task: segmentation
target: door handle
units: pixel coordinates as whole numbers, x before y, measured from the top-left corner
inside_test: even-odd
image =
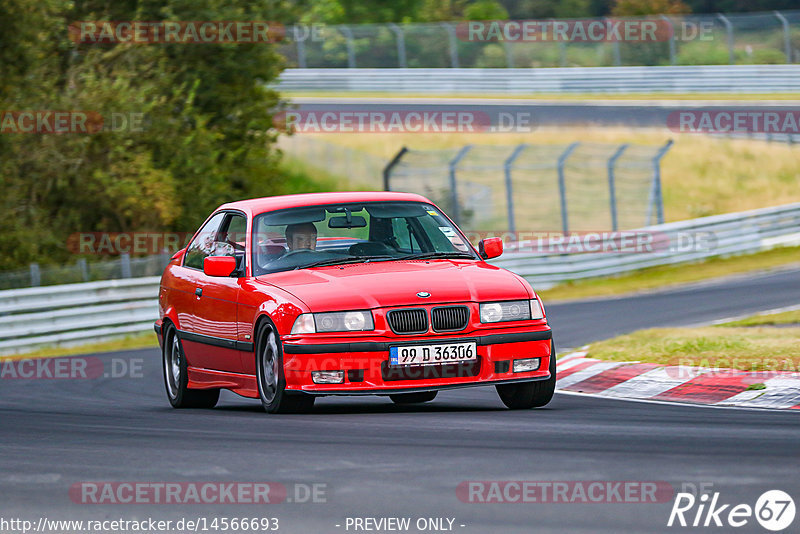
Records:
[[[198,297],[201,297],[203,292],[203,290],[201,287],[197,287],[195,291],[195,295]]]

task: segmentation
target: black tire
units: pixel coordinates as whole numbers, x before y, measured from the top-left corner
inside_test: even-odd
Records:
[[[315,400],[314,396],[306,394],[290,392],[285,389],[286,385],[283,366],[283,356],[281,342],[276,329],[271,322],[264,320],[259,324],[256,336],[255,352],[256,364],[256,372],[259,396],[265,411],[272,414],[283,413],[302,413],[310,411],[313,407]]]
[[[410,393],[389,395],[390,399],[396,404],[414,404],[432,401],[437,395],[438,391],[425,391],[427,392]]]
[[[194,390],[187,387],[188,382],[187,363],[176,329],[172,324],[168,324],[164,332],[162,352],[162,367],[166,392],[170,404],[175,408],[213,408],[217,404],[220,393],[219,389]]]
[[[515,384],[504,384],[496,386],[498,394],[502,402],[510,409],[528,409],[545,406],[550,402],[554,394],[556,382],[556,357],[555,346],[551,340],[551,354],[549,366],[550,378],[543,381],[538,381]]]

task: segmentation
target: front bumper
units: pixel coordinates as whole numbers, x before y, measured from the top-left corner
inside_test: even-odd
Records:
[[[551,352],[551,329],[545,329],[451,337],[423,337],[419,339],[387,339],[352,342],[295,342],[285,341],[283,345],[286,386],[288,390],[325,395],[389,394],[438,390],[469,386],[545,380],[550,378],[549,367]],[[432,344],[475,341],[477,346],[477,361],[426,366],[394,367],[389,365],[389,346]],[[337,384],[317,384],[312,381],[311,371],[344,371],[344,382]],[[540,358],[540,365],[536,371],[513,373],[512,359]]]

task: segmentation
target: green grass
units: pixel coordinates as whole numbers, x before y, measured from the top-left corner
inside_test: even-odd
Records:
[[[637,361],[671,365],[680,365],[738,369],[748,371],[800,371],[800,328],[742,327],[725,327],[713,326],[697,328],[660,328],[643,330],[591,344],[588,350],[589,357],[605,360],[629,362]]]
[[[757,315],[743,319],[725,323],[718,326],[761,326],[788,325],[788,324],[800,326],[800,310],[795,310],[771,314]]]
[[[563,284],[538,292],[546,302],[553,300],[570,300],[595,297],[614,296],[643,291],[652,290],[712,279],[729,275],[772,269],[800,262],[800,247],[784,247],[753,254],[711,259],[698,263],[652,267],[629,274],[611,278],[602,278],[578,281]]]
[[[0,356],[0,361],[7,360],[14,360],[40,358],[49,358],[67,356],[81,354],[86,354],[148,348],[158,348],[157,336],[153,331],[146,333],[128,336],[118,339],[67,347],[48,347],[29,352],[5,356]]]

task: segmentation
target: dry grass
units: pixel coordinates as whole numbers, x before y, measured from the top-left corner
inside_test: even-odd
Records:
[[[795,310],[771,314],[757,315],[743,319],[729,322],[718,326],[759,326],[782,325],[796,325],[800,326],[800,310]],[[800,340],[797,341],[800,345]]]
[[[528,133],[387,134],[313,134],[320,139],[364,151],[388,159],[403,146],[420,149],[446,148],[471,144],[511,145],[520,143],[565,144],[575,141],[661,145],[672,137],[676,143],[663,160],[662,175],[666,220],[673,221],[758,208],[800,201],[800,147],[796,148],[784,143],[713,138],[702,134],[676,134],[666,129],[639,129],[586,127],[582,128],[544,128]]]
[[[616,361],[637,361],[664,364],[738,369],[748,371],[790,371],[795,372],[800,370],[800,328],[740,327],[723,327],[713,326],[701,328],[663,328],[643,330],[592,344],[587,352],[590,357]]]

